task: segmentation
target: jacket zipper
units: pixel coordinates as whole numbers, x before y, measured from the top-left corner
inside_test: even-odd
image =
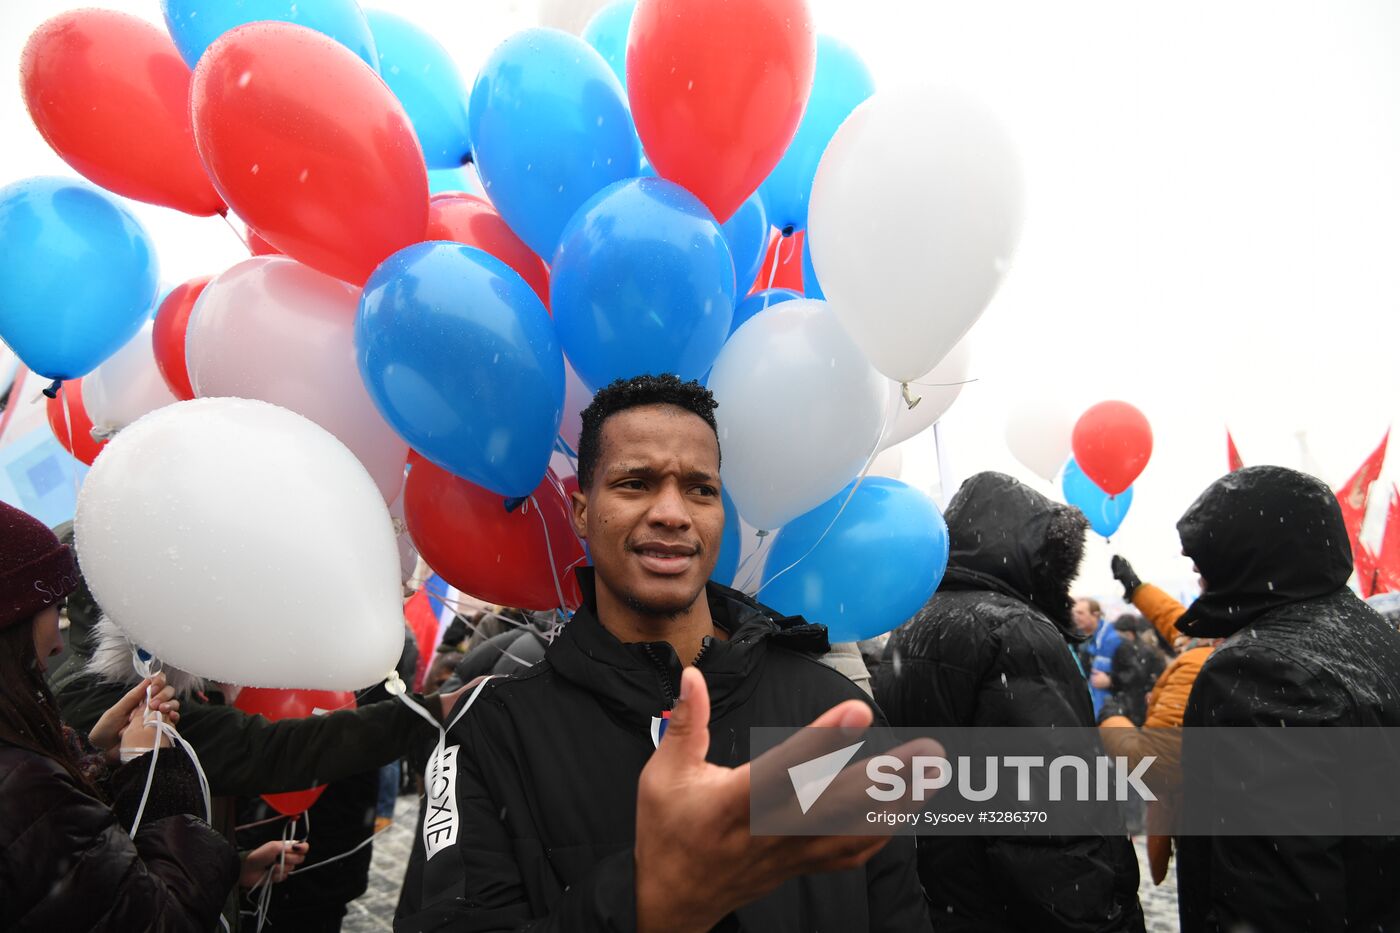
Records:
[[[666,709],[674,708],[676,700],[671,687],[668,671],[663,661],[658,657],[652,643],[645,643],[643,647],[647,655],[657,669],[659,678],[661,682],[663,698],[666,704]],[[697,667],[706,654],[713,641],[713,636],[707,636],[702,643],[702,647],[693,660],[692,665]]]
[[[674,708],[676,700],[672,690],[667,669],[662,660],[658,657],[652,643],[646,643],[642,646],[656,668],[661,685],[665,709],[670,709]]]

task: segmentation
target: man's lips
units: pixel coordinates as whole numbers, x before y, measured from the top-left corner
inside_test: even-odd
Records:
[[[639,557],[643,567],[652,572],[663,575],[678,575],[686,572],[699,552],[698,547],[689,545],[652,543],[631,546],[630,550]]]

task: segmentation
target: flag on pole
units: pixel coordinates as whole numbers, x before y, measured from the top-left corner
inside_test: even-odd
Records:
[[[1244,465],[1239,453],[1232,435],[1227,427],[1227,451],[1228,463],[1230,472],[1234,472],[1242,469]]]
[[[1389,435],[1388,429],[1380,444],[1336,494],[1340,505],[1353,555],[1358,571],[1362,576],[1363,595],[1367,585],[1363,570],[1369,569],[1374,577],[1374,559],[1365,549],[1360,540],[1360,534],[1366,513],[1370,489],[1379,477],[1386,454]]]

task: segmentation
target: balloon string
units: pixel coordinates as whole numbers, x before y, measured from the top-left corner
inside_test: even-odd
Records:
[[[143,724],[153,724],[157,732],[151,752],[151,759],[143,791],[129,835],[134,837],[140,825],[152,786],[161,746],[160,739],[163,735],[170,739],[172,747],[180,748],[187,754],[197,774],[203,798],[206,824],[212,822],[212,798],[208,779],[195,750],[171,725],[165,722],[162,714],[157,710],[154,714],[143,712]],[[133,667],[143,679],[149,679],[161,669],[158,660],[133,645],[132,652]],[[147,707],[153,693],[148,684],[146,693]]]
[[[568,612],[556,563],[550,535],[548,525],[536,499],[532,494],[529,498],[529,504],[533,506],[538,517],[544,534],[547,554],[546,558],[549,565],[558,602],[561,618],[567,618]]]
[[[70,464],[69,474],[72,481],[76,503],[80,490],[79,471],[75,465],[78,461],[75,452],[75,445],[68,390],[65,386],[60,388],[59,394],[65,429],[68,439],[68,449],[73,460],[74,464]]]
[[[236,226],[230,218],[227,211],[218,215],[223,220],[245,248],[251,253],[252,249],[250,242],[247,238]]]
[[[760,573],[762,565],[761,557],[771,537],[770,532],[763,530],[756,530],[755,535],[758,540],[757,546],[744,560],[736,571],[735,576],[735,582],[739,581],[745,569],[752,565],[747,576],[743,577],[743,583],[736,587],[746,594],[755,582],[756,575]]]
[[[925,383],[910,381],[904,385],[923,387],[935,387],[939,388],[946,387],[964,386],[979,381],[979,378],[970,378],[962,381],[943,383]]]
[[[797,566],[815,551],[831,532],[871,469],[878,454],[884,437],[893,418],[894,406],[887,406],[884,421],[877,441],[866,459],[861,471],[838,510],[821,535],[797,560],[763,582],[753,595],[757,597],[768,586]]]
[[[761,311],[766,311],[769,306],[772,291],[778,270],[782,263],[781,255],[783,246],[789,241],[795,243],[795,236],[782,235],[774,251],[774,261],[770,271],[768,282],[764,292],[763,304]]]

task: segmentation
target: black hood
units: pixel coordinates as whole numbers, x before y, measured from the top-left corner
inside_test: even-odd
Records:
[[[1275,466],[1258,466],[1235,471],[1212,484],[1186,512],[1177,525],[1184,553],[1194,561],[1207,587],[1177,623],[1180,630],[1194,637],[1228,637],[1273,608],[1335,592],[1346,585],[1354,566],[1347,532],[1336,496],[1322,481],[1302,473]]]
[[[1074,627],[1069,589],[1082,561],[1088,522],[1079,509],[1053,501],[1009,476],[991,471],[969,477],[952,499],[945,514],[950,536],[950,557],[941,590],[990,589],[1031,604],[1053,620],[1068,638],[1083,640]]]
[[[593,567],[577,569],[576,573],[585,602],[547,649],[544,657],[559,675],[593,693],[616,717],[648,724],[651,716],[672,707],[678,694],[682,664],[668,642],[623,643],[608,631],[597,618]],[[717,719],[746,700],[756,683],[753,674],[770,643],[819,656],[829,649],[826,627],[795,617],[785,617],[737,591],[712,582],[707,584],[706,595],[714,622],[728,633],[727,640],[706,637],[700,666],[711,694],[712,716]]]

